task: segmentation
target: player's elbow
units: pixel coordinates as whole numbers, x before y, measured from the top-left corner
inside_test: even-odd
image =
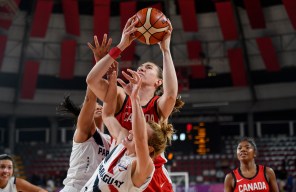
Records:
[[[86,78],[86,82],[88,86],[89,86],[93,85],[95,80],[94,79],[89,73]]]
[[[176,100],[178,95],[177,96],[177,92],[171,92],[165,95],[165,97],[167,102],[172,102],[173,104]]]
[[[169,90],[164,92],[164,93],[166,96],[167,97],[169,98],[167,99],[174,99],[174,101],[177,97],[178,93],[178,88],[173,88],[169,89]]]

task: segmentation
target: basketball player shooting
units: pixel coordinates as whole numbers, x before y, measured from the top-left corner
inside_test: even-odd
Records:
[[[146,117],[155,122],[159,122],[159,120],[167,120],[175,107],[178,90],[178,84],[175,70],[170,50],[170,41],[173,28],[169,20],[167,20],[169,26],[162,40],[158,43],[163,56],[163,70],[157,65],[151,62],[147,62],[139,66],[137,72],[140,76],[142,80],[142,84],[139,92],[140,104]],[[119,44],[111,49],[108,54],[99,61],[96,64],[89,73],[86,80],[88,85],[93,91],[97,97],[104,101],[108,86],[108,82],[103,80],[103,76],[114,61],[136,38],[134,34],[138,29],[136,26],[139,21],[134,14],[134,17],[129,18],[123,30],[121,40]],[[165,191],[163,192],[173,191],[171,181],[167,172],[164,166],[166,160],[163,155],[159,155],[154,162],[155,170],[152,180],[145,191]],[[122,126],[123,127],[129,130],[131,129],[131,116],[132,118],[131,102],[129,97],[121,86],[117,86],[116,117]],[[106,34],[103,38],[107,38]],[[125,76],[129,74],[123,73]]]

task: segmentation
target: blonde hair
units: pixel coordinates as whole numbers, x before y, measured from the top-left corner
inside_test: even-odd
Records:
[[[157,123],[152,121],[148,122],[148,123],[153,130],[153,132],[151,136],[149,137],[148,141],[148,145],[154,148],[154,150],[151,155],[149,156],[154,157],[160,154],[165,151],[166,147],[169,145],[171,145],[172,136],[174,132],[173,125],[171,124],[169,124],[164,121]]]

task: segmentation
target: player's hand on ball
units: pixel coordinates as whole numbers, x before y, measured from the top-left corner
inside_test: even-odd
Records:
[[[172,24],[171,23],[169,19],[168,18],[169,28],[167,30],[165,35],[162,41],[160,43],[159,41],[160,48],[162,51],[169,50],[170,46],[171,35],[173,30]]]
[[[118,46],[117,47],[122,51],[130,45],[135,39],[134,32],[138,29],[134,26],[137,24],[138,20],[137,20],[135,15],[128,19],[128,20],[123,30],[121,40]]]

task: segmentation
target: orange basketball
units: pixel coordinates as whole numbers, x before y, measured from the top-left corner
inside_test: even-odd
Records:
[[[138,30],[134,33],[137,38],[137,40],[141,42],[142,43],[150,45],[155,44],[159,42],[164,38],[165,32],[168,28],[169,24],[166,17],[160,10],[153,8],[144,8],[137,12],[136,15],[137,19],[139,20],[136,26]]]

